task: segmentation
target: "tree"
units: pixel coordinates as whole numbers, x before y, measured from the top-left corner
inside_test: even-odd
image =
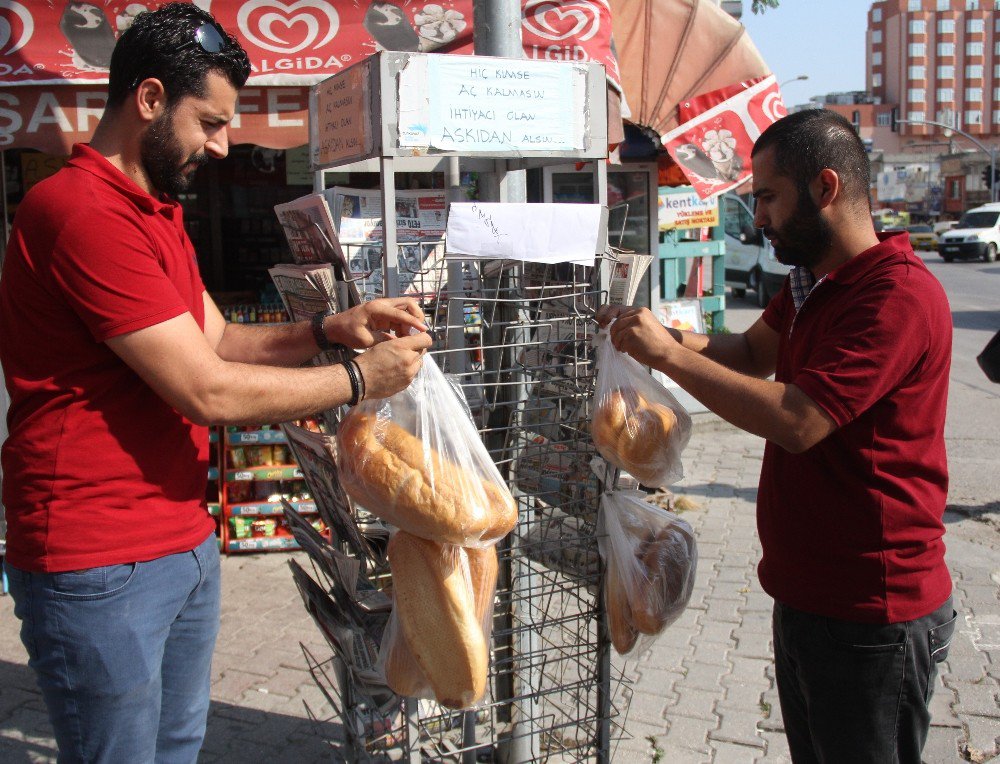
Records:
[[[763,13],[769,8],[778,8],[780,0],[752,0],[752,11],[754,14]]]

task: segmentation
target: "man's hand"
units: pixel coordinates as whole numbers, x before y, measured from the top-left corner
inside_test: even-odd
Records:
[[[669,356],[681,346],[668,329],[663,326],[647,308],[640,308],[604,305],[598,311],[596,317],[598,322],[602,327],[611,324],[609,332],[612,344],[616,349],[629,355],[641,364],[662,370],[663,365],[669,362]]]
[[[368,302],[327,318],[324,327],[328,337],[334,342],[338,342],[354,349],[369,348],[383,339],[385,334],[392,332],[398,337],[406,337],[412,328],[426,334],[427,328],[424,315],[416,301],[411,298],[382,298]],[[429,338],[426,343],[429,348]]]
[[[390,339],[380,342],[355,358],[364,379],[366,399],[388,397],[405,388],[413,379],[421,367],[423,355],[432,343],[432,337],[427,331],[416,334]]]

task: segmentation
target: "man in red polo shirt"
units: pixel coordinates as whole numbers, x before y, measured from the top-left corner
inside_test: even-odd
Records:
[[[115,46],[110,68],[108,105],[89,146],[76,145],[67,167],[32,189],[18,208],[0,283],[0,357],[11,398],[8,438],[3,447],[3,498],[8,524],[6,565],[22,637],[53,723],[61,762],[195,762],[204,735],[209,701],[210,666],[219,620],[219,555],[205,498],[209,423],[246,424],[296,419],[368,396],[380,399],[405,387],[416,373],[429,340],[421,311],[412,299],[379,300],[337,315],[281,326],[227,325],[202,283],[175,195],[185,190],[197,166],[228,153],[227,128],[250,67],[245,51],[205,12],[186,2],[139,15]],[[302,363],[333,342],[370,350],[343,366],[302,368]],[[398,338],[374,344],[382,332],[394,332]]]
[[[912,251],[905,233],[879,237],[873,227],[869,204],[870,168],[863,145],[849,122],[828,110],[807,110],[779,120],[763,133],[753,150],[756,219],[781,262],[797,267],[759,320],[744,334],[705,336],[663,328],[649,310],[603,306],[598,315],[617,348],[663,372],[724,419],[767,440],[758,495],[757,518],[763,553],[758,572],[762,586],[775,600],[773,625],[778,691],[790,749],[795,762],[919,762],[929,725],[928,707],[938,663],[946,657],[954,625],[950,575],[944,560],[943,519],[948,481],[944,437],[952,332],[950,310],[942,287]]]

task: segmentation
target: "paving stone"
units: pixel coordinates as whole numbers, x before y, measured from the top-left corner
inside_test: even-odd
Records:
[[[709,740],[713,742],[718,741],[731,743],[764,749],[764,742],[758,733],[758,724],[762,719],[762,714],[759,708],[749,711],[742,711],[728,708],[719,712],[719,725],[717,729],[709,733]]]
[[[667,706],[664,715],[669,718],[675,715],[681,715],[712,722],[716,720],[715,706],[719,699],[719,694],[717,690],[701,690],[693,688],[685,688],[682,693],[679,693],[675,702]]]
[[[998,742],[1000,738],[1000,721],[996,718],[968,716],[963,718],[968,734],[967,741],[969,750],[979,753],[982,757],[981,761],[988,761],[1000,753]]]
[[[764,753],[763,742],[760,747],[743,745],[713,740],[711,744],[713,751],[713,764],[747,764],[747,762],[759,761]]]
[[[676,747],[709,753],[708,736],[710,732],[717,728],[717,721],[708,721],[683,715],[678,711],[668,717],[669,728],[662,745],[668,744]],[[679,762],[685,759],[678,759]]]

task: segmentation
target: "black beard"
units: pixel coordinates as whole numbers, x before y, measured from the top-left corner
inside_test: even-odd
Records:
[[[182,170],[190,164],[201,166],[208,162],[207,154],[193,154],[185,159],[172,127],[171,113],[167,111],[151,123],[142,137],[140,147],[140,156],[143,167],[153,187],[161,192],[175,197],[184,192],[190,187],[195,171],[185,174]]]
[[[832,228],[821,215],[819,209],[809,195],[807,189],[800,193],[795,211],[787,223],[781,229],[765,229],[765,235],[770,236],[776,233],[779,243],[775,248],[775,258],[784,265],[807,267],[811,269],[823,259],[832,242],[833,236]]]

